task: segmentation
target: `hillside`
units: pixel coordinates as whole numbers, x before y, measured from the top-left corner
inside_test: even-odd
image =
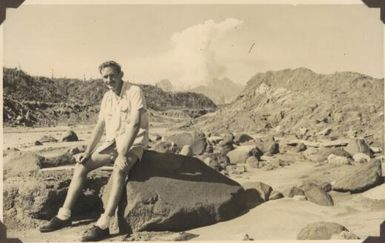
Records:
[[[384,99],[384,79],[376,79],[366,75],[352,72],[339,72],[332,74],[318,74],[305,68],[279,70],[256,74],[250,79],[244,89],[234,102],[213,114],[198,119],[197,126],[207,130],[219,132],[228,130],[232,131],[271,132],[282,135],[287,134],[300,134],[306,137],[311,137],[328,128],[332,129],[330,137],[346,136],[351,133],[355,133],[383,143]]]
[[[227,78],[222,78],[224,79],[213,79],[208,85],[204,86],[200,86],[193,89],[191,89],[191,92],[199,93],[204,95],[208,97],[213,100],[216,104],[225,104],[230,103],[239,95],[243,88],[243,86],[235,83],[231,80]]]
[[[60,122],[70,123],[83,122],[85,123],[94,121],[98,112],[100,103],[103,96],[107,89],[101,80],[97,80],[83,81],[75,79],[51,79],[44,77],[32,77],[21,70],[15,69],[3,68],[3,83],[4,111],[3,120],[6,124],[31,125],[35,124],[40,125],[54,125]],[[193,114],[203,114],[207,112],[195,112],[200,110],[211,111],[216,110],[216,105],[208,98],[200,94],[188,92],[166,92],[161,89],[151,85],[138,85],[143,89],[149,109],[156,111],[181,110],[188,115]]]

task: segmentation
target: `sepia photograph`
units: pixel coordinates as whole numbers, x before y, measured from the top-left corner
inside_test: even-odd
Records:
[[[69,1],[25,0],[19,6],[5,7],[0,28],[2,35],[2,136],[2,217],[7,239],[17,239],[23,242],[164,241],[263,241],[352,240],[362,242],[369,237],[385,242],[384,235],[380,234],[380,225],[385,225],[384,88],[384,9],[369,6],[360,0],[344,1],[218,1]]]

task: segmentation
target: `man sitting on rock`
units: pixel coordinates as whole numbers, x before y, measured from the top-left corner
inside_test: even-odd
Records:
[[[111,176],[112,184],[112,188],[104,212],[93,226],[85,232],[82,241],[94,241],[101,240],[109,236],[109,223],[111,218],[114,214],[122,194],[125,187],[125,179],[134,164],[141,159],[144,149],[148,143],[148,124],[147,109],[144,96],[142,90],[137,86],[122,80],[123,73],[119,64],[113,61],[109,61],[99,65],[99,70],[105,83],[109,89],[105,94],[102,100],[98,121],[92,135],[86,150],[75,166],[74,174],[71,182],[63,205],[59,210],[57,215],[47,224],[39,228],[41,232],[48,232],[60,229],[71,225],[71,210],[74,206],[76,200],[81,192],[88,173],[102,166],[113,164],[113,171]],[[95,150],[96,146],[106,130],[105,142]]]

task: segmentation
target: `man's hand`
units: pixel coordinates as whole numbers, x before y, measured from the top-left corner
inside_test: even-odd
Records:
[[[91,157],[91,154],[87,152],[84,152],[81,156],[80,154],[79,160],[76,161],[80,164],[82,164]]]

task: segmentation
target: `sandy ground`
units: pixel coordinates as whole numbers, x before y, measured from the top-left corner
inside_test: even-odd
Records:
[[[346,193],[331,192],[335,203],[333,207],[320,206],[314,203],[287,198],[266,202],[252,209],[238,218],[208,226],[194,229],[187,232],[198,235],[191,240],[203,241],[220,240],[242,240],[246,234],[256,240],[295,240],[299,231],[307,224],[318,221],[328,221],[342,224],[362,239],[368,236],[379,236],[379,225],[385,220],[385,183],[364,193],[351,195]],[[31,128],[4,128],[4,152],[9,148],[16,148],[26,151],[35,151],[46,156],[57,154],[73,146],[86,143],[91,134],[92,126],[78,126],[74,127]],[[290,187],[299,183],[311,175],[322,176],[323,169],[293,153],[281,154],[295,163],[269,171],[258,169],[250,169],[243,174],[230,177],[246,187],[255,182],[260,181],[270,185],[275,190],[287,193]],[[19,232],[8,230],[8,238],[20,238],[23,242],[50,241],[59,242],[78,241],[83,231],[89,227],[93,222],[89,220],[75,221],[73,227],[62,229],[61,231],[42,234],[36,229]],[[60,138],[63,133],[69,129],[74,129],[81,141],[72,143],[51,143],[40,146],[33,146],[34,141],[45,135],[51,135],[56,138]],[[169,132],[165,126],[153,126],[151,132],[163,135]],[[115,235],[107,241],[122,241],[125,236]]]

